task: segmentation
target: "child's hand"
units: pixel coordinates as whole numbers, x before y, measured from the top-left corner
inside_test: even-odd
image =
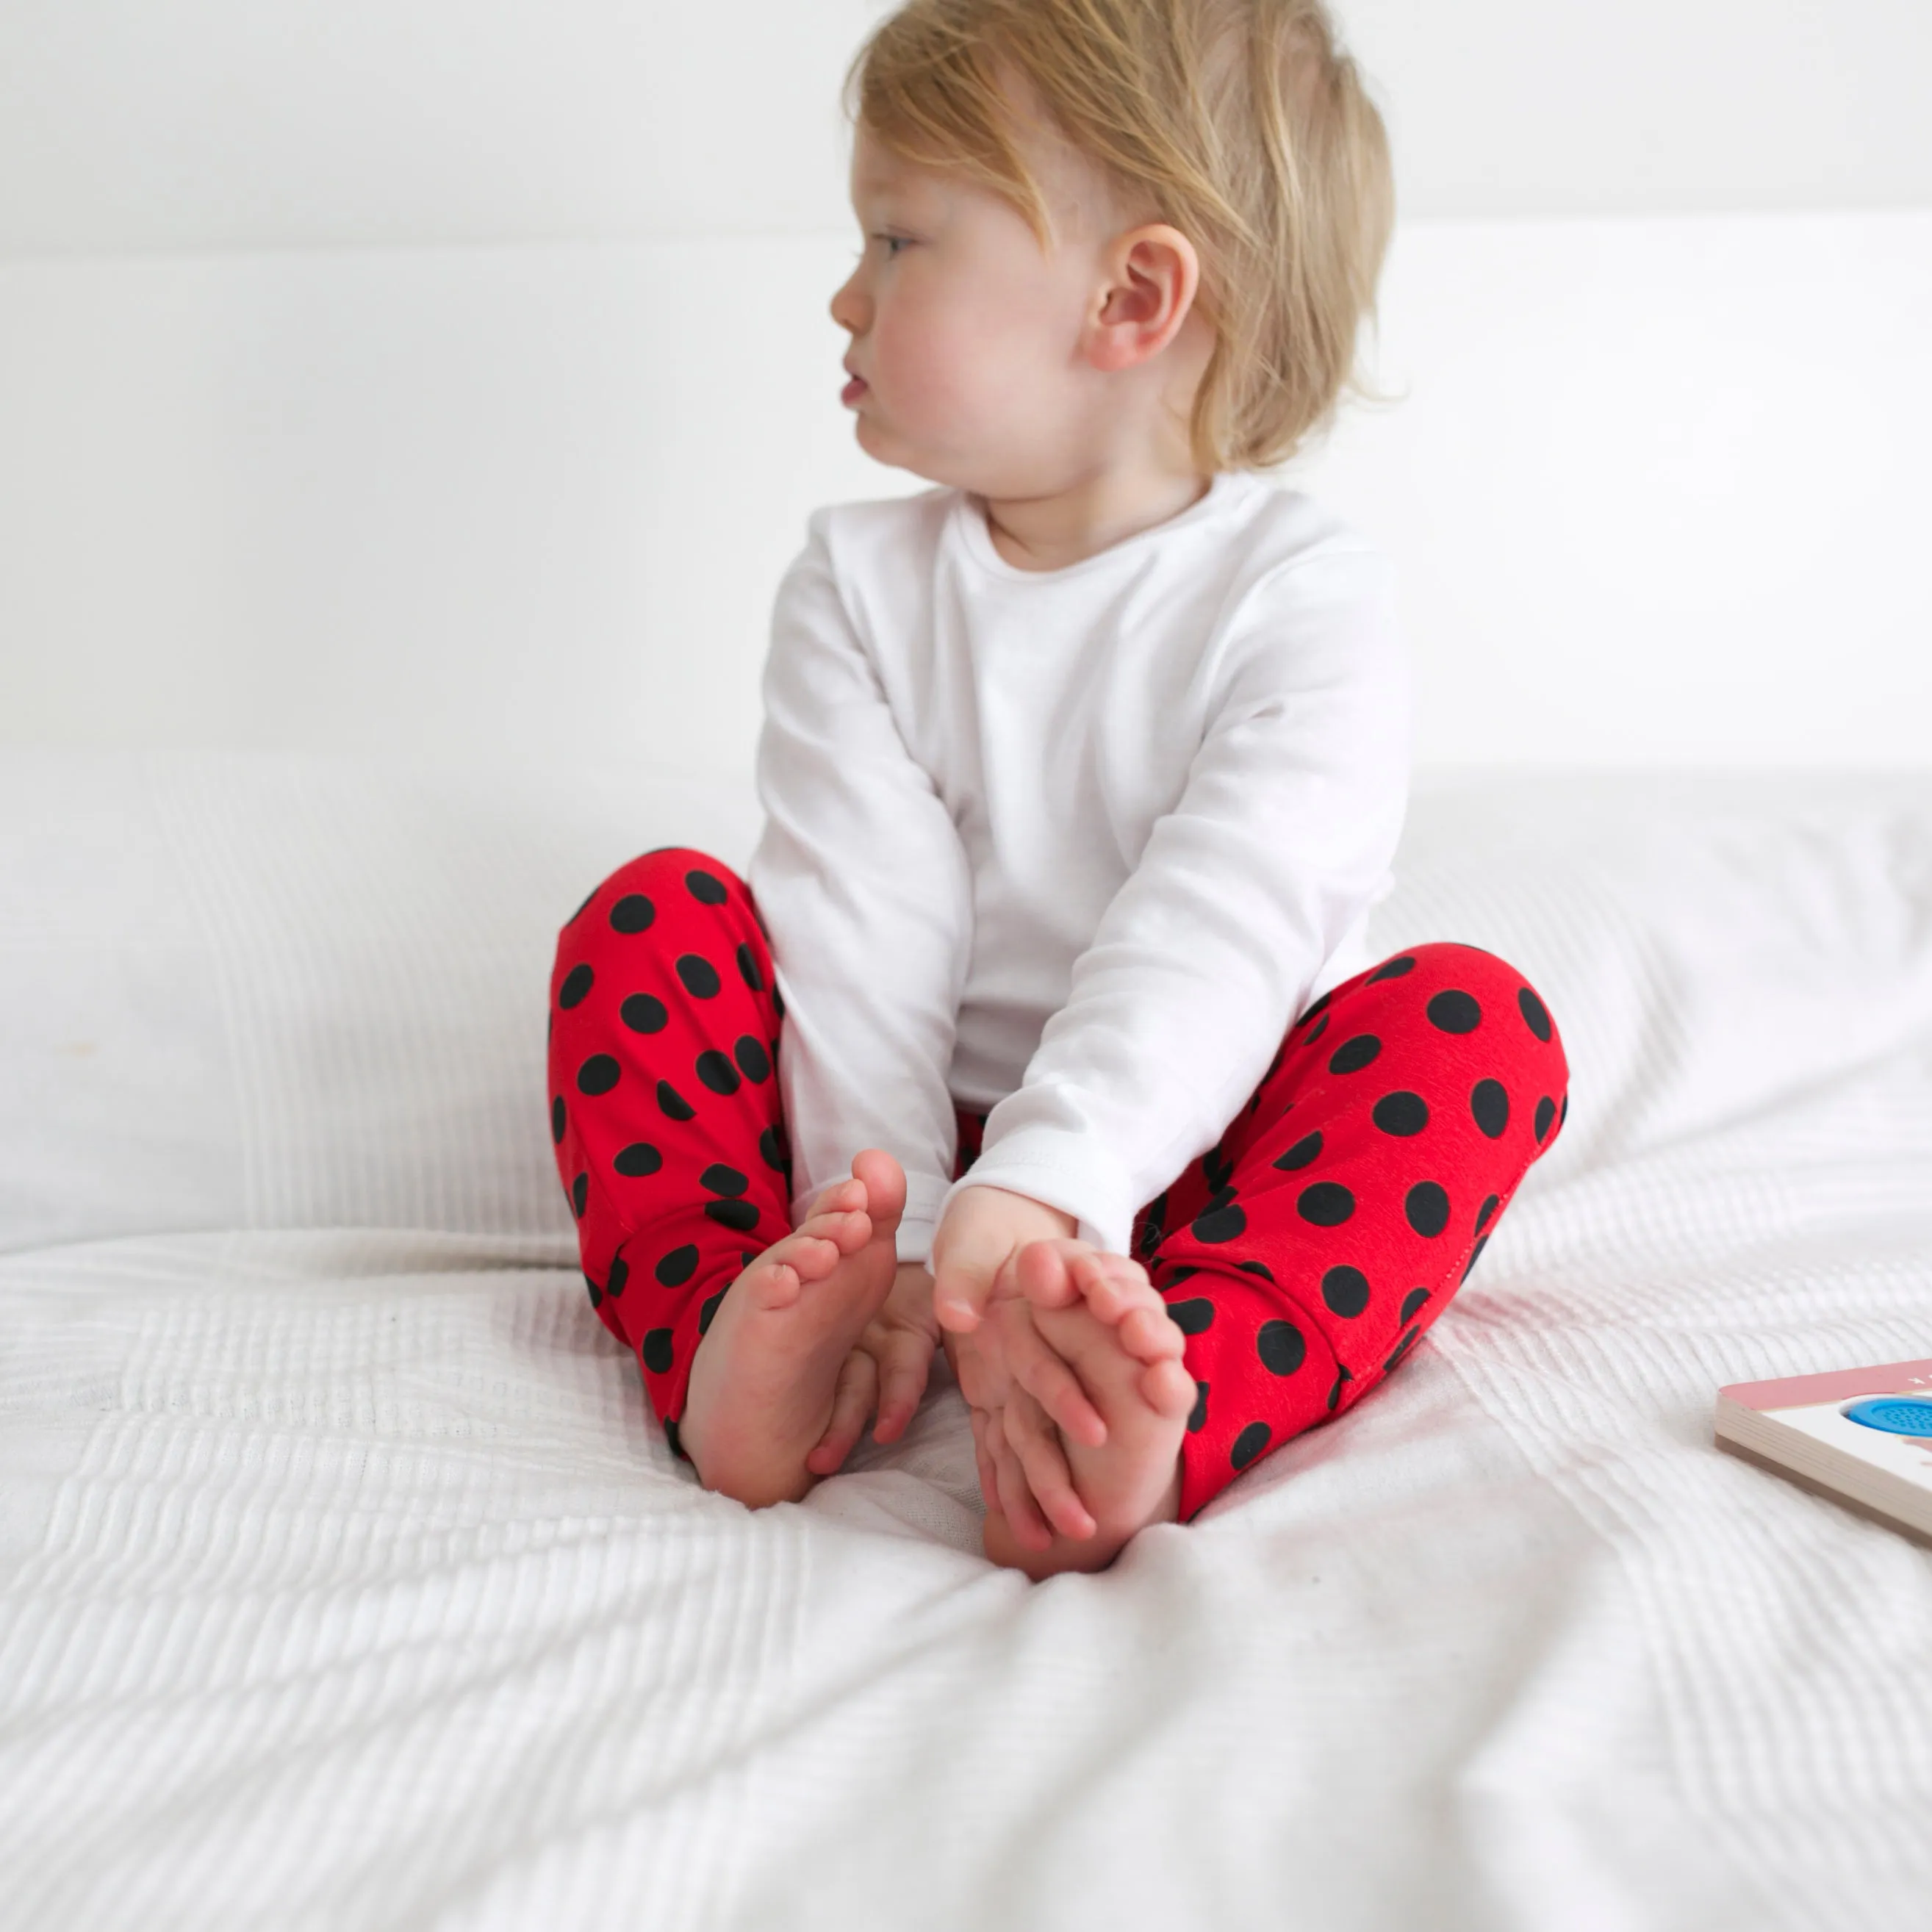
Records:
[[[1062,1355],[1071,1340],[1083,1376],[1102,1364],[1100,1382],[1082,1391],[1109,1401],[1129,1426],[1118,1450],[1098,1448],[1112,1433],[1103,1427],[1099,1441],[1058,1429],[1044,1406],[1016,1376],[1003,1404],[973,1413],[975,1451],[989,1516],[1004,1516],[1020,1547],[1038,1554],[1050,1547],[1053,1532],[1078,1542],[1092,1538],[1099,1527],[1095,1508],[1112,1514],[1124,1474],[1130,1485],[1148,1452],[1142,1411],[1180,1417],[1191,1406],[1194,1390],[1180,1364],[1186,1341],[1140,1264],[1070,1238],[1030,1244],[1012,1272],[1021,1300],[996,1298],[986,1327],[1025,1320],[1046,1331],[1033,1337],[1066,1375],[1076,1373]],[[1086,1327],[1069,1323],[1074,1310]]]
[[[1078,1226],[1076,1217],[1024,1195],[990,1185],[966,1186],[954,1196],[936,1230],[932,1251],[936,1308],[940,1326],[956,1334],[969,1334],[978,1328],[999,1286],[999,1278],[1028,1241],[1075,1236]],[[1005,1292],[1018,1292],[1010,1280]]]
[[[934,1278],[924,1265],[916,1262],[899,1263],[888,1299],[868,1325],[844,1363],[836,1389],[831,1417],[823,1437],[806,1458],[806,1468],[816,1475],[828,1475],[838,1470],[876,1410],[874,1440],[881,1443],[898,1439],[908,1427],[928,1384],[931,1360],[941,1336],[933,1310]]]
[[[968,1406],[988,1414],[1004,1407],[1016,1382],[1029,1390],[1057,1424],[1076,1440],[1094,1447],[1106,1441],[1106,1426],[1075,1376],[1039,1336],[1016,1271],[1019,1255],[1035,1242],[1070,1240],[1078,1225],[1076,1217],[1010,1190],[988,1186],[966,1187],[954,1197],[935,1233],[932,1250],[935,1316],[950,1336],[949,1351]]]

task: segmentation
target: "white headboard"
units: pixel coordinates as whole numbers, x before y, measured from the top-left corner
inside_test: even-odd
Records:
[[[816,502],[920,486],[860,456],[836,399],[841,338],[824,306],[850,257],[845,236],[268,253],[0,262],[0,736],[14,742],[209,742],[500,754],[645,751],[669,763],[748,769],[770,592]],[[1400,566],[1421,676],[1424,763],[1920,763],[1932,758],[1932,575],[1924,567],[1932,425],[1932,214],[1909,212],[1412,224],[1399,233],[1385,280],[1378,380],[1402,400],[1354,411],[1298,475],[1359,521]]]

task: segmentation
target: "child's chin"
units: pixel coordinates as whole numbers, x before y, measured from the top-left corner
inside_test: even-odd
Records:
[[[862,411],[854,415],[854,436],[861,449],[875,460],[896,466],[912,468],[914,453],[905,447],[902,440],[883,428],[868,414]]]
[[[854,416],[854,433],[859,447],[871,458],[886,466],[904,469],[932,482],[946,483],[952,479],[939,473],[934,460],[923,455],[915,444],[884,428],[863,412]]]

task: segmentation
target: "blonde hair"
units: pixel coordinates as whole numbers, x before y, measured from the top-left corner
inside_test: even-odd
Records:
[[[1014,136],[1009,75],[1028,83],[1070,145],[1099,164],[1126,197],[1189,237],[1202,262],[1198,302],[1216,338],[1189,424],[1194,460],[1203,471],[1264,468],[1282,462],[1333,412],[1345,388],[1367,394],[1354,368],[1358,325],[1375,314],[1376,290],[1394,221],[1394,191],[1386,130],[1352,61],[1340,49],[1324,0],[910,0],[877,27],[854,62],[847,80],[848,104],[867,132],[907,160],[974,178],[1013,204],[1046,246],[1052,230],[1046,201]]]

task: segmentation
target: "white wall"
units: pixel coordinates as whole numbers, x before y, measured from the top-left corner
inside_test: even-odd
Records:
[[[1388,104],[1403,208],[1422,218],[1932,206],[1932,6],[1924,0],[1336,0],[1352,44]]]
[[[0,254],[794,232],[844,225],[836,83],[880,0],[528,0],[488,6],[433,0],[10,0],[0,11]],[[1932,5],[1915,0],[1337,0],[1339,15],[1386,105],[1396,137],[1402,208],[1410,218],[1932,205]]]
[[[236,1],[14,0],[0,13],[0,743],[202,742],[523,752],[633,748],[741,770],[749,760],[770,590],[814,502],[918,486],[859,457],[836,400],[840,339],[824,307],[849,256],[836,84],[873,0],[766,0],[737,7],[569,0],[481,10],[436,0],[243,7]],[[1932,755],[1932,587],[1916,560],[1931,508],[1919,454],[1932,440],[1932,117],[1923,113],[1932,16],[1922,0],[1631,1],[1605,8],[1520,0],[1352,0],[1342,10],[1394,124],[1406,215],[1386,278],[1379,373],[1400,405],[1352,414],[1305,475],[1385,545],[1402,570],[1423,680],[1425,762],[1910,762]]]

